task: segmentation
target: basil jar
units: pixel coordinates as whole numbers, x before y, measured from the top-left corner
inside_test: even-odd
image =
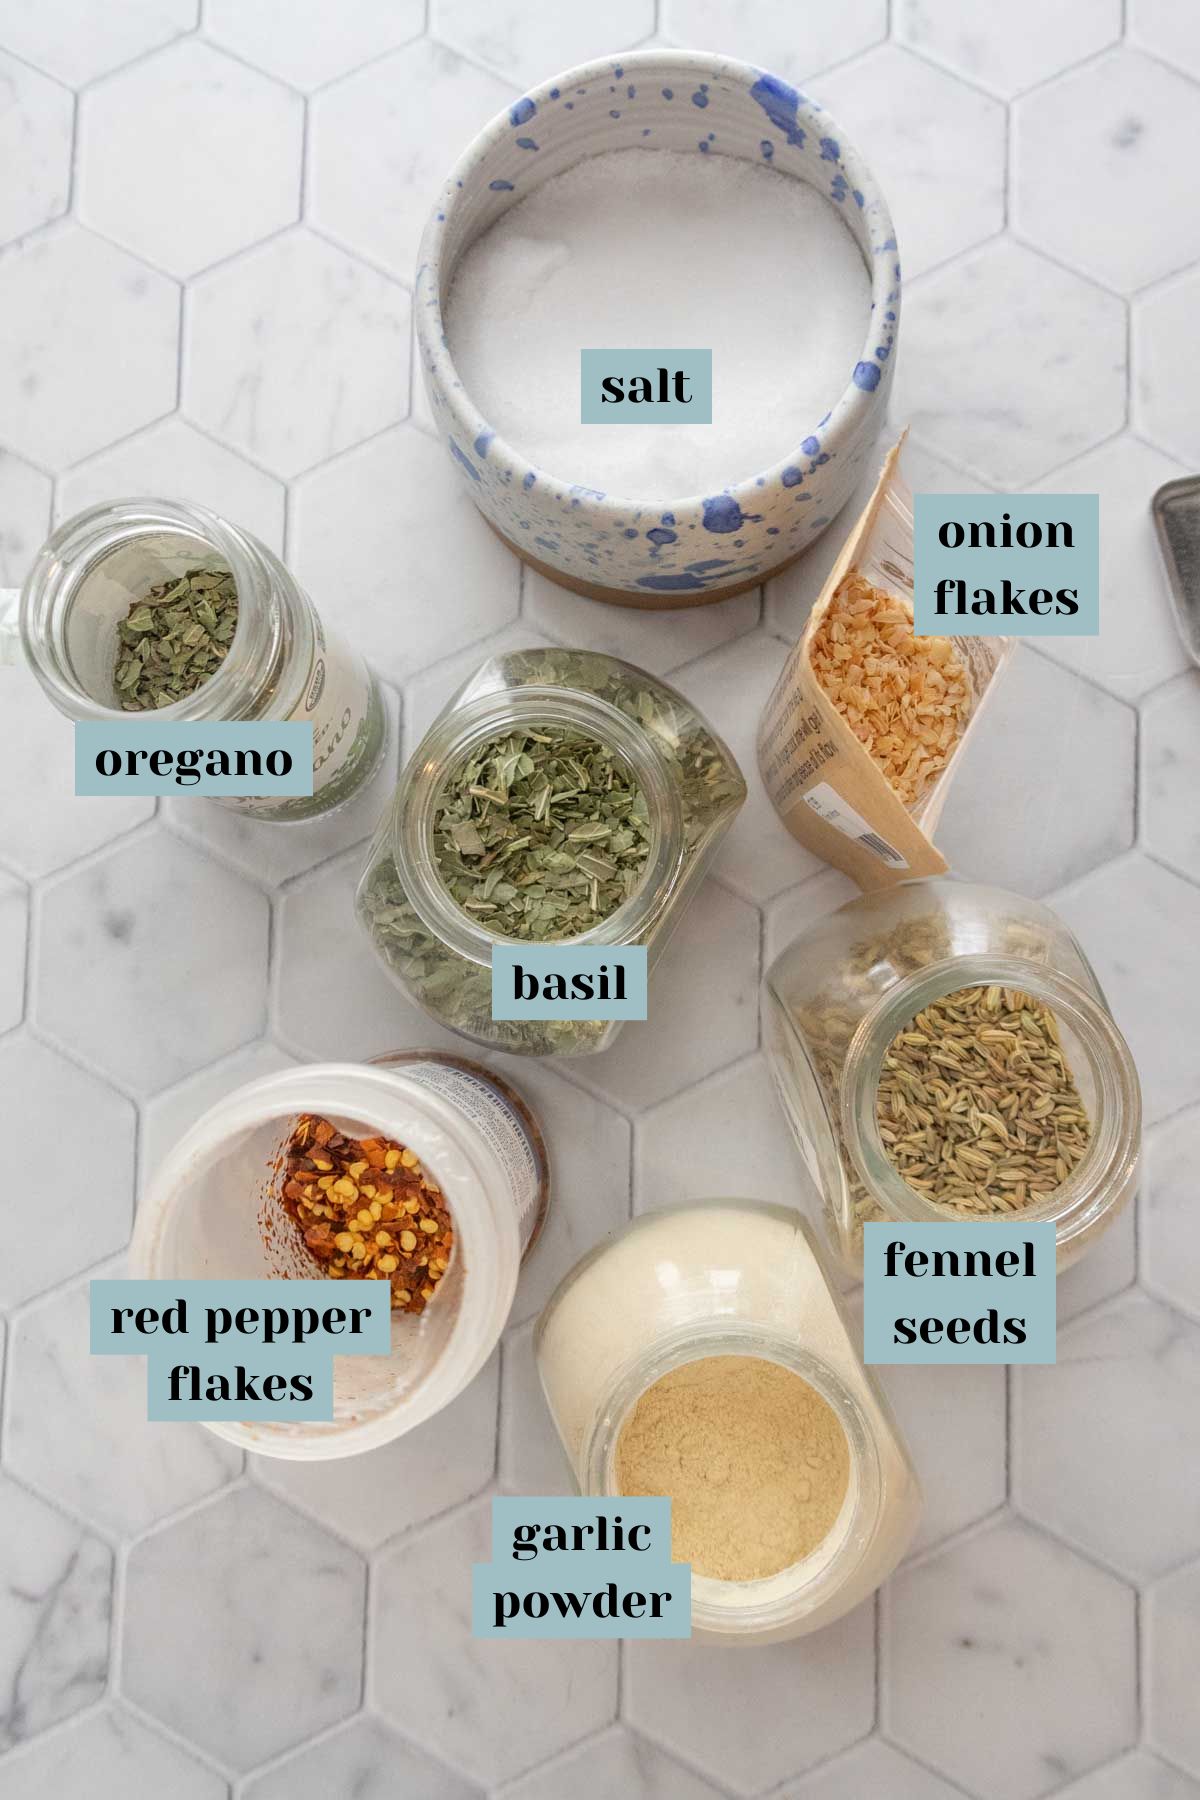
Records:
[[[622,1022],[583,1019],[493,1020],[490,958],[495,943],[556,942],[590,946],[646,945],[651,968],[700,882],[714,852],[746,796],[744,780],[730,751],[679,693],[643,671],[606,655],[575,650],[529,649],[491,658],[449,701],[410,759],[374,837],[356,898],[360,922],[387,969],[406,994],[440,1023],[483,1045],[531,1055],[583,1055],[610,1046]],[[495,876],[476,901],[452,895],[439,846],[445,838],[447,811],[473,756],[506,739],[513,744],[582,743],[593,747],[596,761],[632,800],[640,863],[623,899],[586,928],[588,883],[573,868],[572,832],[554,822],[570,806],[570,775],[545,797],[552,829],[539,831],[541,862],[505,862],[514,877],[497,891]],[[591,840],[581,861],[590,874],[612,866],[611,840],[602,828],[573,834]],[[506,811],[505,797],[477,784],[466,791],[484,795],[484,826]],[[553,930],[559,909],[572,920],[569,932]],[[510,834],[504,855],[524,848],[524,837]],[[623,828],[614,835],[624,849],[632,833]]]
[[[313,726],[313,795],[224,797],[216,803],[270,821],[309,820],[349,801],[373,774],[385,747],[386,719],[377,687],[360,657],[325,627],[299,584],[274,554],[251,535],[198,505],[137,499],[103,504],[81,512],[59,526],[38,554],[20,595],[20,631],[26,658],[54,706],[76,721],[130,720],[149,715],[173,722],[298,721]],[[137,709],[124,705],[116,671],[131,635],[121,627],[139,601],[165,605],[198,569],[208,582],[225,576],[223,593],[236,592],[236,621],[220,662],[178,699],[145,699]]]

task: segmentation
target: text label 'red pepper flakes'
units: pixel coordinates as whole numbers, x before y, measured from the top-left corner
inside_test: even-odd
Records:
[[[299,1117],[288,1145],[282,1204],[302,1232],[305,1244],[329,1278],[389,1280],[393,1310],[420,1313],[434,1294],[449,1265],[454,1243],[453,1221],[438,1187],[409,1148],[379,1136],[357,1140],[338,1131],[329,1120],[306,1114]]]

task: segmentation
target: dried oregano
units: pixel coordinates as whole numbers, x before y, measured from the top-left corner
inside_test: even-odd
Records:
[[[225,659],[237,626],[238,600],[234,576],[221,568],[196,568],[173,580],[164,581],[134,603],[118,626],[119,642],[113,680],[121,708],[133,712],[158,709],[187,697],[209,679]]]

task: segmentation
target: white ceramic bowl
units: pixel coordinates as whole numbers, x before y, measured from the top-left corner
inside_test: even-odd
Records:
[[[450,173],[422,237],[416,284],[418,346],[436,425],[484,518],[526,562],[578,592],[642,607],[693,605],[751,588],[809,547],[850,495],[885,414],[898,332],[900,270],[889,210],[868,169],[826,113],[781,80],[735,60],[693,51],[654,49],[583,65],[538,86],[486,126]],[[866,341],[827,417],[799,424],[795,446],[777,465],[753,474],[731,469],[729,485],[718,492],[653,503],[572,484],[526,462],[519,449],[500,438],[462,385],[446,343],[442,308],[465,249],[526,193],[595,153],[626,147],[663,148],[700,154],[701,140],[715,152],[772,166],[813,186],[841,209],[871,274],[872,305]]]

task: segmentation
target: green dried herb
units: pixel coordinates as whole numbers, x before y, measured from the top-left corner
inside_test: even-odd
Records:
[[[224,660],[234,636],[238,615],[238,597],[233,575],[221,568],[196,568],[177,579],[165,581],[131,604],[128,614],[118,625],[119,645],[114,672],[114,686],[121,709],[133,712],[154,710],[185,698],[210,679]]]
[[[540,730],[524,727],[486,741],[449,774],[441,795],[434,830],[434,855],[444,886],[463,911],[498,936],[545,942],[579,936],[609,915],[636,891],[649,854],[650,828],[647,803],[632,773],[609,747],[571,728],[549,725]]]

